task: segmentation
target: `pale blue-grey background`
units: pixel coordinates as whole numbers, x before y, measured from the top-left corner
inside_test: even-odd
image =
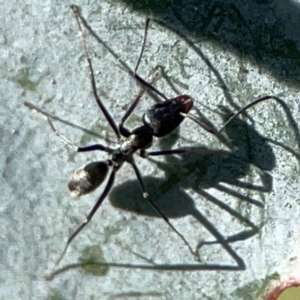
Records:
[[[43,118],[24,107],[23,102],[28,101],[63,119],[97,132],[104,142],[114,137],[92,99],[83,49],[75,20],[69,8],[70,1],[1,1],[0,36],[1,49],[0,122],[1,153],[0,160],[1,179],[0,183],[1,243],[0,299],[257,299],[263,292],[265,284],[278,273],[291,277],[296,267],[299,254],[299,165],[295,155],[279,146],[270,145],[277,162],[270,172],[273,183],[272,191],[264,193],[227,185],[230,190],[265,203],[264,209],[247,204],[231,194],[212,188],[204,190],[240,212],[257,226],[263,225],[258,235],[232,245],[246,263],[247,269],[241,272],[163,272],[112,268],[104,276],[96,277],[86,274],[79,268],[62,273],[49,283],[41,278],[53,267],[53,263],[63,248],[68,234],[84,217],[93,204],[101,189],[79,200],[71,198],[67,189],[67,180],[78,167],[92,160],[105,158],[103,153],[77,154],[58,139]],[[216,2],[211,2],[212,9],[198,5],[197,1],[173,7],[166,2],[149,8],[155,18],[162,18],[165,12],[167,25],[172,25],[171,20],[177,20],[176,28],[191,34],[192,18],[201,15],[207,22],[194,33],[199,46],[226,84],[236,104],[241,106],[264,94],[278,95],[284,100],[295,121],[295,127],[290,125],[282,108],[274,102],[259,104],[248,113],[254,118],[256,131],[263,136],[285,144],[299,153],[299,140],[295,132],[299,118],[299,21],[299,7],[282,0],[275,3],[256,1],[244,6],[240,3],[234,8],[229,4],[220,5]],[[139,255],[159,263],[196,263],[180,241],[160,219],[138,214],[137,210],[127,211],[114,208],[107,199],[103,204],[91,223],[74,241],[61,265],[75,263],[85,247],[99,245],[107,262],[146,263]],[[149,32],[149,37],[140,70],[141,75],[147,79],[155,65],[163,65],[172,81],[182,93],[187,93],[195,98],[196,105],[218,128],[223,122],[214,111],[219,103],[232,109],[221,88],[221,82],[201,58],[171,31],[153,24]],[[144,27],[144,15],[120,2],[104,1],[81,1],[80,5],[84,15],[95,30],[117,53],[133,69],[138,56]],[[157,179],[148,179],[156,184],[166,182],[165,192],[160,195],[176,203],[178,197],[194,202],[197,210],[201,211],[225,237],[248,228],[231,215],[216,207],[187,184],[179,185],[172,176],[178,171],[183,182],[197,181],[197,161],[189,178],[184,178],[185,159],[173,168],[173,173],[163,172],[162,167],[145,160],[137,159],[143,174]],[[99,45],[92,39],[88,39],[88,46],[92,56],[100,95],[115,118],[119,120],[129,102],[138,91],[137,83],[118,67],[118,63]],[[180,135],[186,138],[177,141],[177,146],[201,144],[213,149],[228,149],[209,134],[188,121],[181,126]],[[200,240],[214,240],[192,216],[183,216],[171,221],[195,247]],[[117,175],[116,186],[123,184],[125,189],[116,189],[112,192],[118,200],[130,196],[142,201],[138,188],[126,189],[137,183],[132,170],[126,165]],[[95,143],[96,138],[76,129],[57,122],[56,127],[77,145]],[[215,246],[206,246],[201,253],[203,261],[219,263],[233,263],[223,248]],[[141,104],[127,125],[132,128],[138,125],[143,111],[153,100],[148,97]],[[261,185],[260,170],[250,166],[249,175],[241,179],[254,185]],[[258,22],[259,26],[249,42],[247,28],[236,37],[237,27],[245,28],[242,19],[251,24]],[[269,46],[270,52],[264,49],[251,55],[240,45],[245,32],[245,43],[257,50],[261,43]],[[158,86],[169,96],[175,94],[162,79]],[[255,40],[263,28],[262,41]],[[201,28],[205,28],[206,37],[202,37]],[[149,193],[156,195],[157,191],[149,189]],[[135,180],[132,185],[128,184],[128,179]],[[284,43],[279,43],[281,35]]]

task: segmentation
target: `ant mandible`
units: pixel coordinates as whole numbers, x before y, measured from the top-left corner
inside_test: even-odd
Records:
[[[209,132],[215,135],[220,134],[229,122],[234,118],[250,107],[262,101],[274,98],[273,96],[265,96],[257,99],[242,108],[232,116],[223,124],[222,128],[217,131],[198,120],[197,118],[189,113],[194,104],[192,97],[185,95],[180,95],[174,98],[169,99],[153,86],[160,76],[159,68],[149,82],[140,77],[137,73],[140,62],[144,51],[150,19],[146,20],[144,36],[140,54],[134,71],[131,75],[142,85],[142,89],[126,111],[118,126],[102,102],[97,92],[96,84],[91,59],[88,52],[83,32],[83,26],[91,34],[95,36],[93,31],[82,16],[78,6],[72,4],[71,8],[78,24],[79,30],[82,34],[83,44],[88,66],[93,95],[96,102],[115,134],[120,145],[118,148],[114,149],[100,144],[96,144],[84,147],[76,147],[64,136],[57,132],[49,117],[47,119],[52,129],[63,141],[72,146],[79,152],[85,152],[99,150],[107,153],[111,156],[109,160],[92,162],[78,169],[74,174],[68,184],[68,187],[71,193],[77,196],[83,195],[92,192],[102,184],[107,176],[109,169],[111,169],[105,188],[86,218],[68,238],[64,249],[60,257],[56,260],[54,268],[58,265],[64,256],[70,244],[81,231],[90,221],[102,203],[109,193],[114,183],[117,171],[121,168],[124,162],[130,163],[136,175],[144,197],[149,203],[171,228],[182,240],[189,250],[194,256],[196,260],[199,260],[198,254],[192,248],[180,232],[171,224],[166,216],[161,212],[159,208],[151,199],[147,198],[148,194],[144,185],[141,173],[134,160],[134,154],[138,154],[142,157],[179,154],[188,153],[195,150],[195,148],[183,148],[160,151],[149,151],[145,150],[152,146],[153,137],[161,138],[166,136],[176,129],[183,121],[186,117],[193,121]],[[147,109],[142,118],[143,124],[131,131],[124,126],[124,124],[139,103],[142,96],[147,90],[151,90],[165,100]],[[239,265],[245,265],[229,246],[226,250],[235,258]],[[31,103],[25,102],[24,104],[31,109],[36,110],[45,115],[47,115]],[[201,152],[202,148],[197,148],[197,151]],[[52,278],[49,274],[48,278]]]

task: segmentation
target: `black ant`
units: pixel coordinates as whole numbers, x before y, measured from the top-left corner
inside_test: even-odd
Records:
[[[195,122],[207,131],[218,136],[229,122],[234,118],[250,107],[260,102],[273,98],[272,96],[265,96],[255,100],[241,109],[227,120],[224,124],[221,129],[217,131],[198,120],[195,116],[189,114],[194,104],[194,100],[189,95],[180,95],[174,98],[169,99],[165,96],[153,86],[160,76],[160,71],[158,68],[149,82],[140,77],[137,73],[145,46],[149,24],[149,19],[146,20],[145,31],[141,51],[135,68],[131,75],[142,85],[142,89],[126,111],[118,126],[98,96],[91,59],[88,53],[83,31],[83,27],[88,30],[91,35],[95,36],[95,34],[82,16],[78,7],[72,4],[71,8],[73,11],[83,38],[83,45],[89,69],[91,83],[94,99],[113,130],[119,142],[120,146],[115,149],[100,144],[96,144],[84,147],[76,147],[66,138],[57,132],[48,115],[48,121],[53,131],[65,142],[73,147],[79,152],[85,152],[97,150],[107,152],[110,156],[109,160],[92,162],[82,167],[76,171],[68,184],[70,192],[78,196],[92,192],[102,184],[108,175],[108,180],[102,193],[89,213],[85,221],[79,225],[76,229],[69,237],[62,253],[55,263],[55,268],[64,256],[68,247],[72,241],[90,221],[102,203],[109,193],[114,183],[117,171],[121,168],[124,162],[130,163],[135,173],[142,191],[143,195],[155,210],[182,240],[189,250],[194,256],[196,260],[199,260],[197,252],[193,250],[181,233],[171,224],[166,216],[161,212],[159,208],[151,199],[147,198],[148,194],[144,185],[142,176],[134,159],[134,154],[137,154],[144,158],[151,156],[182,154],[199,151],[201,154],[202,148],[183,148],[160,151],[146,151],[152,146],[153,137],[161,138],[166,136],[176,129],[183,121],[186,117]],[[132,113],[138,104],[142,96],[147,90],[151,90],[165,100],[147,109],[142,118],[142,125],[132,130],[127,129],[124,125],[126,121]],[[227,245],[225,240],[218,233],[213,233],[219,240],[224,242],[224,246],[229,254],[235,259],[239,266],[234,269],[244,269],[245,265],[241,258]],[[25,102],[25,105],[31,109],[34,109],[47,116],[47,115],[32,104]],[[200,264],[193,269],[197,270],[212,269]],[[54,272],[47,277],[51,278]],[[110,175],[107,174],[110,168]]]

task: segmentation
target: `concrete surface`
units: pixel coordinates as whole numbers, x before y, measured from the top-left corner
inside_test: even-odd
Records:
[[[222,142],[187,119],[171,138],[154,143],[153,150],[182,146],[205,146],[210,150],[204,155],[200,153],[149,160],[136,158],[149,193],[194,248],[199,242],[243,235],[244,239],[228,246],[245,262],[246,270],[181,271],[177,265],[193,265],[197,264],[182,242],[161,219],[156,217],[141,195],[137,181],[130,166],[124,166],[117,175],[116,185],[89,225],[72,243],[60,267],[75,263],[89,248],[105,262],[149,265],[152,270],[108,266],[95,274],[80,267],[65,270],[48,282],[42,278],[51,269],[62,250],[68,235],[83,219],[102,189],[76,200],[68,194],[67,180],[78,167],[93,160],[106,159],[105,153],[78,154],[54,135],[45,119],[24,106],[24,101],[30,102],[59,118],[95,132],[98,137],[61,122],[54,122],[57,129],[77,145],[114,142],[114,135],[93,101],[83,49],[75,20],[69,6],[72,2],[4,1],[2,6],[0,33],[1,52],[0,61],[1,86],[0,91],[1,248],[0,299],[260,299],[271,280],[283,276],[295,276],[299,259],[299,215],[300,211],[299,156],[299,82],[300,74],[299,61],[300,33],[296,28],[300,8],[291,2],[256,2],[232,6],[230,1],[206,3],[155,2],[158,6],[107,1],[88,1],[77,3],[91,26],[124,61],[133,69],[139,53],[144,27],[144,12],[174,29],[167,29],[152,22],[139,74],[146,79],[157,65],[163,66],[168,77],[181,93],[190,94],[195,100],[195,106],[219,129],[223,123],[217,104],[233,111],[263,94],[278,96],[283,102],[267,101],[248,110],[249,117],[232,122]],[[93,61],[99,94],[117,122],[139,89],[135,81],[120,68],[120,64],[90,36],[86,41]],[[222,245],[208,244],[200,250],[201,262],[216,265],[237,265]],[[147,95],[127,123],[131,129],[139,125],[143,111],[155,101]],[[171,98],[175,93],[162,78],[156,86]],[[195,50],[188,47],[186,42],[173,33],[176,29],[194,42]],[[174,266],[172,271],[155,270],[153,263]],[[250,236],[244,235],[256,229],[257,233]]]

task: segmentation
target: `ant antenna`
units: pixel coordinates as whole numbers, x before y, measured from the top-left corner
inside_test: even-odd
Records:
[[[200,121],[198,118],[191,114],[187,114],[181,113],[181,115],[188,118],[200,126],[205,130],[215,135],[217,135],[221,133],[226,127],[229,123],[239,115],[245,111],[249,108],[261,102],[272,99],[278,101],[278,98],[275,96],[265,95],[267,96],[264,96],[254,100],[240,109],[240,110],[231,116],[222,126],[219,130],[217,130],[214,128],[205,124],[205,123]]]
[[[148,33],[148,31],[150,20],[149,18],[146,18],[144,34],[142,46],[141,50],[136,66],[134,70],[134,77],[143,85],[149,89],[150,89],[163,98],[163,99],[168,100],[168,98],[161,92],[152,85],[147,82],[137,74],[137,71],[141,61],[144,51]]]
[[[277,101],[278,99],[277,97],[273,96],[266,95],[266,96],[261,97],[252,101],[252,102],[248,104],[243,107],[226,121],[220,129],[216,132],[217,134],[221,133],[230,122],[243,112],[249,108],[259,103],[260,102],[267,100],[273,99]]]

